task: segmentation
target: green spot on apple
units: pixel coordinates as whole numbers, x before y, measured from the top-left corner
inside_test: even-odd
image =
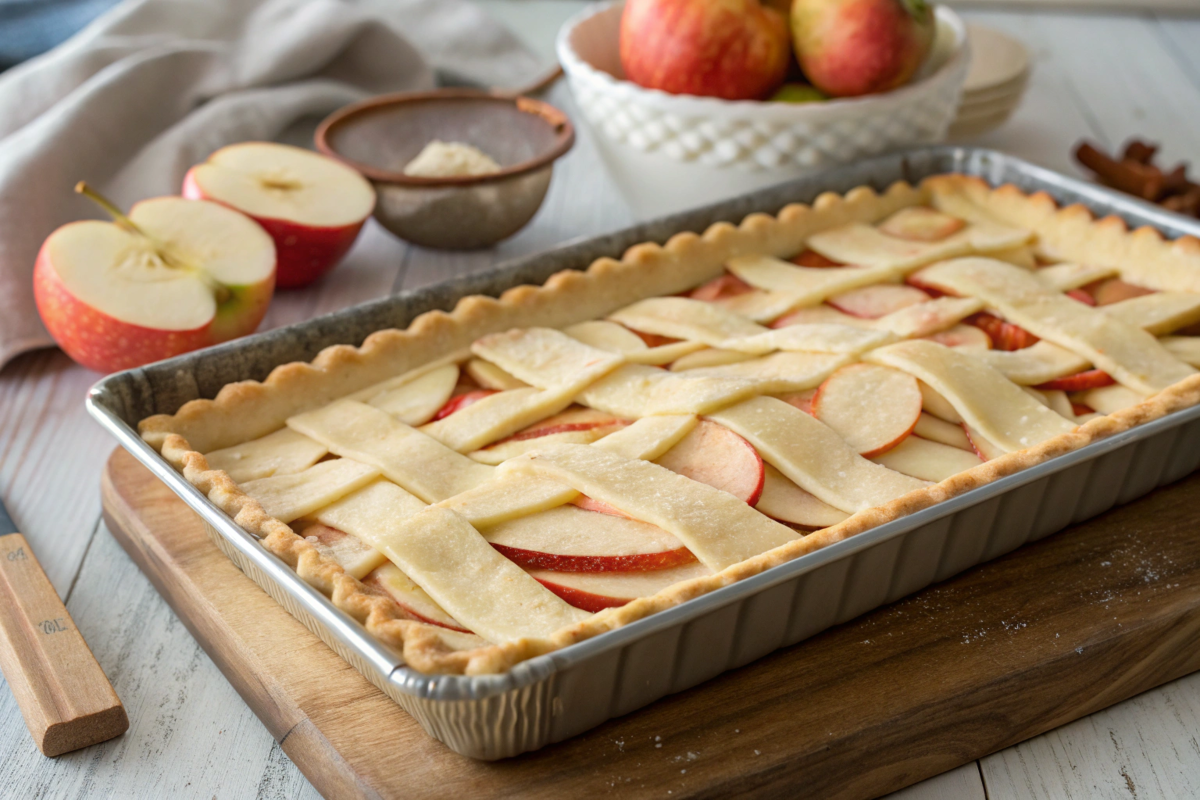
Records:
[[[805,103],[823,102],[829,100],[827,96],[817,89],[809,85],[789,83],[783,86],[770,97],[768,101],[777,102],[796,103],[800,104]]]

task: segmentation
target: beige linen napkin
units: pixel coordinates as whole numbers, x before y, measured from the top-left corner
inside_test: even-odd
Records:
[[[89,202],[71,192],[81,178],[95,184],[124,207],[146,197],[178,193],[186,169],[226,143],[277,138],[299,121],[312,121],[345,104],[372,94],[431,87],[435,68],[486,85],[518,85],[538,71],[537,61],[506,31],[473,5],[457,0],[131,0],[110,11],[61,47],[0,75],[0,367],[22,351],[53,344],[36,313],[30,279],[39,244],[57,227],[72,220],[99,216]]]

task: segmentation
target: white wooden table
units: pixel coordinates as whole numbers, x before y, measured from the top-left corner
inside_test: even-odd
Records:
[[[73,364],[60,352],[48,350],[24,356],[0,372],[0,492],[126,705],[132,725],[124,737],[52,760],[42,757],[31,742],[11,695],[0,689],[0,797],[316,798],[313,790],[99,521],[98,478],[113,443],[85,414],[81,400],[96,375]],[[970,12],[969,18],[1009,31],[1029,44],[1036,62],[1024,105],[1009,124],[978,142],[1069,173],[1077,172],[1068,155],[1071,144],[1085,135],[1110,150],[1136,134],[1162,142],[1165,163],[1187,158],[1200,162],[1200,20],[1138,15]],[[1009,798],[1186,798],[1200,796],[1200,678],[1198,673],[898,793],[905,800]],[[549,247],[566,239],[622,227],[633,221],[584,134],[556,173],[549,198],[531,227],[493,252],[442,254],[406,246],[373,227],[331,279],[310,290],[280,294],[265,325],[278,326]],[[489,0],[486,5],[540,52],[549,55],[559,23],[583,5],[574,0]],[[560,84],[549,100],[573,112],[566,88]]]

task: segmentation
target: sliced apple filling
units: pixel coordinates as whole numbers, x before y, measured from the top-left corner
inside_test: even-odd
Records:
[[[286,429],[208,454],[209,467],[224,470],[271,515],[294,526],[319,554],[395,605],[396,615],[437,625],[454,648],[543,637],[609,609],[715,573],[1005,456],[1067,434],[1096,415],[1117,412],[1190,375],[1200,363],[1200,337],[1181,335],[1200,322],[1200,294],[1162,284],[1148,290],[1112,264],[1051,263],[1031,230],[984,219],[953,204],[904,208],[874,223],[853,220],[806,236],[802,252],[791,259],[742,251],[727,260],[725,273],[676,296],[647,298],[562,329],[519,327],[482,336],[462,352],[288,419]]]

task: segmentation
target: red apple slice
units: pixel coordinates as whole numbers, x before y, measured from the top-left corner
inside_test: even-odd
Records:
[[[654,462],[681,475],[729,493],[753,505],[757,502],[762,491],[764,469],[762,459],[752,445],[740,436],[721,425],[702,419],[681,441]]]
[[[908,274],[905,279],[905,284],[919,289],[935,299],[940,297],[949,296],[953,297],[957,295],[926,283],[921,277],[921,272]]]
[[[595,428],[591,429],[578,430],[553,433],[531,439],[511,440],[493,444],[468,454],[470,458],[486,465],[496,466],[507,460],[544,447],[547,443],[556,444],[592,444],[605,436],[614,429],[608,428]]]
[[[1071,403],[1073,414],[1077,417],[1081,417],[1090,414],[1096,413],[1095,409],[1085,404],[1072,401]]]
[[[629,424],[629,420],[619,418],[607,413],[577,406],[541,421],[513,435],[470,454],[472,458],[485,464],[496,465],[508,459],[538,448],[547,438],[556,443],[590,444]]]
[[[805,267],[824,268],[845,266],[842,262],[838,262],[830,259],[810,249],[806,249],[799,254],[791,259],[792,263]]]
[[[751,292],[754,288],[730,272],[725,274],[690,291],[686,296],[692,299],[710,302]]]
[[[973,449],[980,458],[986,461],[1005,455],[1006,451],[996,445],[985,437],[982,433],[963,422],[962,427],[968,438],[971,443]]]
[[[894,448],[872,460],[890,469],[915,478],[936,482],[940,482],[959,473],[980,465],[983,461],[975,453],[944,444],[924,439],[918,436],[910,436]]]
[[[779,398],[809,415],[814,415],[813,406],[813,401],[819,389],[815,388],[784,396]]]
[[[568,603],[585,611],[597,612],[607,608],[621,606],[637,598],[651,596],[679,582],[714,574],[699,561],[668,569],[650,571],[585,573],[562,572],[534,569],[526,571],[541,584]]]
[[[774,329],[787,327],[799,324],[822,324],[826,323],[841,324],[863,327],[869,327],[870,323],[864,322],[863,318],[852,316],[825,304],[815,306],[802,308],[781,317],[770,323],[770,327]]]
[[[441,420],[470,405],[496,393],[496,390],[482,389],[477,389],[453,396],[441,407],[433,417],[433,421]]]
[[[903,209],[893,214],[878,226],[880,231],[890,236],[912,241],[932,242],[942,240],[963,229],[966,225],[966,221],[923,206],[916,206]]]
[[[1093,296],[1083,289],[1070,289],[1064,293],[1069,297],[1090,306],[1096,306],[1097,302]]]
[[[308,150],[270,142],[249,142],[218,149],[207,161],[191,168],[185,176],[182,194],[185,198],[213,200],[242,212],[263,226],[274,240],[279,256],[278,285],[285,288],[311,283],[337,264],[350,248],[375,205],[375,193],[370,183],[353,169],[323,155]]]
[[[596,500],[585,495],[581,495],[571,502],[573,505],[581,509],[597,513],[628,519],[633,519],[628,514],[602,501]]]
[[[657,526],[623,517],[594,513],[568,505],[505,522],[482,531],[484,536],[499,552],[523,567],[572,572],[642,571],[672,568],[696,560],[691,552],[675,537]]]
[[[42,245],[33,269],[33,289],[37,308],[49,332],[68,355],[83,366],[101,372],[127,369],[249,334],[259,326],[272,297],[275,280],[275,248],[268,234],[255,222],[219,204],[164,196],[138,203],[127,216],[82,183],[76,188],[106,208],[117,222],[85,221],[71,223],[54,231]]]
[[[834,525],[848,518],[848,514],[823,502],[797,485],[768,463],[764,471],[764,484],[761,496],[755,507],[759,511],[779,521],[814,530]]]
[[[387,558],[381,553],[354,536],[337,529],[316,522],[304,529],[301,534],[304,538],[315,546],[320,553],[342,566],[346,573],[357,579],[362,580],[372,571],[387,562]]]
[[[972,325],[957,324],[948,329],[923,338],[936,342],[945,346],[964,349],[991,349],[992,342],[987,333],[982,329]]]
[[[932,388],[922,381],[918,381],[922,397],[923,410],[927,412],[934,417],[958,425],[964,421],[950,402]]]
[[[589,430],[596,428],[611,428],[615,429],[629,425],[631,421],[608,413],[581,406],[573,406],[564,411],[540,421],[514,434],[506,440],[520,441],[563,432]]]
[[[1111,385],[1115,383],[1114,379],[1107,373],[1099,369],[1092,369],[1046,382],[1033,387],[1040,390],[1059,390],[1069,392],[1079,391]]]
[[[418,620],[465,633],[472,633],[449,614],[394,564],[386,563],[368,574],[362,581],[368,588],[375,590],[394,601],[403,609]]]
[[[922,410],[922,395],[915,377],[892,368],[860,363],[843,367],[832,374],[819,388],[813,404],[815,417],[830,427],[865,457],[875,456],[896,446],[910,434],[917,423]]]
[[[981,312],[968,318],[966,322],[982,329],[989,337],[995,350],[1012,351],[1023,349],[1031,346],[1039,341],[1038,337],[1018,326],[986,312]]]
[[[875,319],[913,305],[926,302],[931,299],[929,295],[917,288],[901,284],[876,284],[855,289],[829,298],[829,305],[849,315],[861,318]]]
[[[681,340],[665,336],[630,329],[632,333],[638,336],[648,347],[652,348],[675,343]]]
[[[974,451],[970,441],[960,423],[953,423],[945,421],[931,414],[923,412],[914,429],[913,433],[922,438],[968,451]]]
[[[1111,278],[1097,281],[1082,288],[1094,298],[1096,306],[1103,306],[1129,299],[1154,293],[1154,290],[1148,289],[1128,283],[1118,278]]]

